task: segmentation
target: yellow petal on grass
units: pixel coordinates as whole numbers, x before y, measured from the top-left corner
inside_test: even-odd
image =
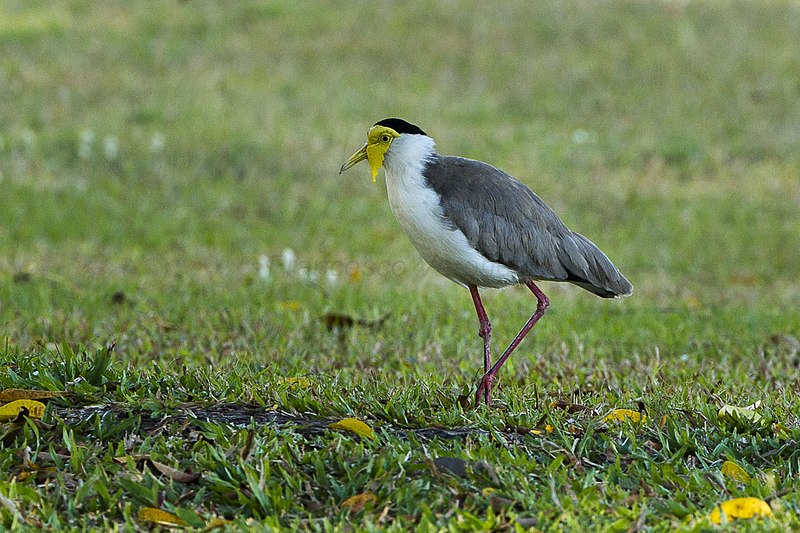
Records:
[[[368,492],[366,493],[361,493],[353,496],[345,500],[340,504],[342,508],[347,508],[351,512],[356,513],[364,509],[365,505],[368,503],[375,502],[378,498],[373,494]]]
[[[718,412],[718,419],[724,422],[746,428],[751,427],[757,427],[763,419],[762,415],[758,413],[755,409],[758,405],[757,403],[750,406],[744,407],[729,405],[722,406]]]
[[[184,527],[189,525],[184,520],[173,514],[159,509],[147,507],[142,507],[138,513],[138,518],[140,521],[149,522],[163,526],[178,527]]]
[[[279,308],[282,310],[297,311],[300,307],[300,302],[293,300],[283,301],[279,302]]]
[[[731,461],[725,461],[721,467],[721,471],[724,476],[731,479],[745,483],[749,482],[751,478],[741,466]]]
[[[602,419],[603,422],[622,422],[629,420],[634,423],[638,423],[646,421],[646,416],[641,414],[640,412],[627,409],[616,409]]]
[[[716,506],[710,515],[711,521],[716,524],[721,524],[723,512],[728,521],[740,519],[745,519],[768,516],[772,514],[770,507],[766,502],[758,498],[750,497],[732,499],[724,502],[717,507]]]
[[[45,406],[43,403],[33,400],[19,399],[1,406],[0,407],[0,422],[12,420],[16,419],[24,409],[27,411],[27,416],[31,418],[41,418],[43,414]]]
[[[351,418],[345,418],[338,422],[332,423],[327,426],[331,429],[346,430],[355,433],[359,436],[375,440],[376,436],[374,430],[367,424],[357,419]]]
[[[60,391],[55,391],[33,390],[11,388],[13,389],[5,389],[0,391],[0,401],[5,401],[5,402],[23,399],[34,400],[48,399],[52,398],[65,396],[68,393]]]
[[[206,532],[211,531],[215,529],[222,528],[226,528],[230,523],[230,521],[222,518],[214,518],[208,522],[202,530],[202,531]]]
[[[362,278],[362,273],[360,269],[356,268],[352,268],[349,272],[348,276],[351,282],[356,283],[360,282]]]

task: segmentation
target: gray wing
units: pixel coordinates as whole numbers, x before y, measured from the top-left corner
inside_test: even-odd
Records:
[[[423,173],[427,182],[440,196],[445,217],[466,236],[471,245],[489,260],[501,263],[532,279],[572,282],[600,296],[608,297],[631,294],[632,286],[599,248],[582,235],[572,232],[544,202],[526,186],[493,166],[475,160],[437,155],[428,161]]]

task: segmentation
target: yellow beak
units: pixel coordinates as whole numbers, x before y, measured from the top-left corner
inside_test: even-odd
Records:
[[[367,153],[367,148],[369,146],[365,144],[362,148],[352,155],[342,166],[340,170],[340,174],[349,169],[358,163],[368,158]]]
[[[367,159],[370,165],[373,183],[375,183],[380,168],[383,162],[385,149],[374,145],[366,144],[349,158],[342,166],[340,170],[340,174],[362,161]]]

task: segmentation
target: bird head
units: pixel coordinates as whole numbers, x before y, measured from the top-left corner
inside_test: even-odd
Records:
[[[380,121],[373,125],[368,132],[366,144],[349,158],[341,167],[340,174],[365,159],[369,161],[373,182],[375,182],[379,170],[383,164],[385,156],[394,140],[404,134],[426,134],[419,128],[401,119],[389,118]]]

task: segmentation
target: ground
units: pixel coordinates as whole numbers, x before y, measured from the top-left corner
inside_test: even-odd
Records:
[[[0,422],[0,527],[10,529],[134,530],[165,527],[176,517],[197,529],[408,530],[711,530],[713,509],[734,497],[764,500],[772,516],[737,520],[736,529],[782,531],[800,528],[800,377],[800,253],[800,6],[795,2],[479,2],[94,2],[76,1],[3,3],[0,16],[0,388],[66,392],[49,400],[41,419],[23,415]],[[577,288],[543,282],[552,307],[501,371],[493,408],[472,410],[471,401],[482,365],[482,343],[468,292],[437,275],[419,259],[387,207],[383,182],[372,185],[366,165],[338,177],[338,168],[364,141],[369,125],[388,116],[402,116],[432,134],[441,153],[481,159],[502,168],[534,189],[574,229],[596,242],[636,286],[632,298],[605,301]],[[525,287],[484,292],[497,355],[533,311],[535,302]],[[753,407],[730,414],[723,406]]]

